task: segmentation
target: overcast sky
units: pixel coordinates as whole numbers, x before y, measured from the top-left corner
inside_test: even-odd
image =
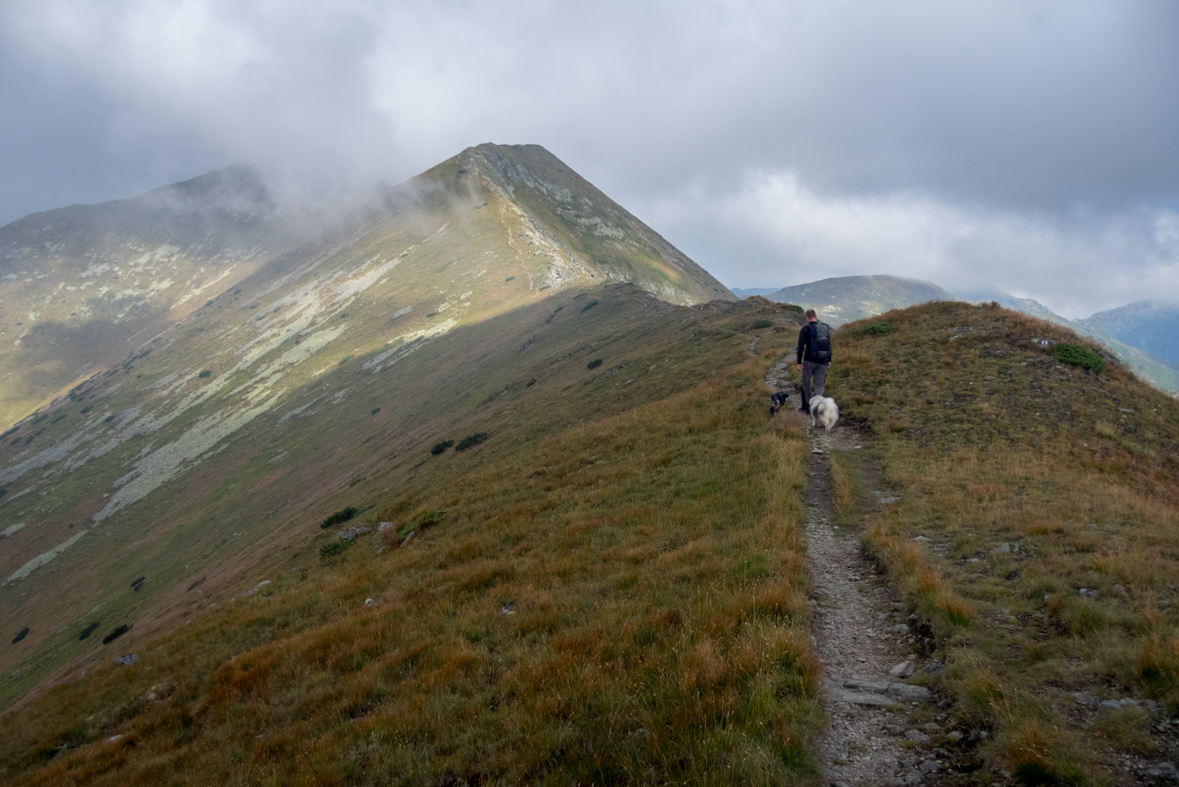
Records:
[[[542,144],[732,287],[782,286],[838,275],[885,273],[929,279],[953,291],[992,285],[1077,317],[1134,300],[1179,296],[1179,2],[1028,0],[636,2],[439,2],[140,0],[4,0],[0,16],[0,225],[40,209],[125,197],[244,160],[285,181],[358,188],[375,180],[399,181],[481,141]]]

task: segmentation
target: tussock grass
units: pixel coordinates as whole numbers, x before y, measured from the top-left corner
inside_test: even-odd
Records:
[[[991,732],[981,750],[988,767],[1013,773],[1025,783],[1094,783],[1131,778],[1119,769],[1119,751],[1142,754],[1163,745],[1143,713],[1108,719],[1078,708],[1071,695],[1083,689],[1103,699],[1154,698],[1172,715],[1179,710],[1179,616],[1175,609],[1179,556],[1179,405],[1112,363],[1100,374],[1061,364],[1031,339],[1085,344],[1064,330],[1000,308],[943,303],[889,313],[895,332],[875,335],[854,322],[837,334],[843,364],[833,367],[829,384],[846,392],[840,400],[845,417],[874,431],[885,484],[900,497],[871,518],[864,544],[897,579],[908,602],[922,614],[931,631],[930,647],[948,662],[944,687],[956,696],[962,721]]]
[[[209,611],[174,633],[140,645],[141,661],[132,669],[102,667],[45,697],[34,713],[17,710],[0,720],[5,745],[0,771],[15,784],[240,783],[268,784],[583,783],[818,784],[818,770],[808,742],[822,726],[818,664],[810,647],[802,503],[810,449],[798,429],[764,417],[765,394],[758,386],[731,387],[731,377],[760,378],[775,358],[770,354],[730,367],[667,398],[507,448],[493,461],[378,503],[375,518],[394,522],[413,510],[447,515],[402,547],[364,537],[330,563],[306,562],[313,545],[291,561],[305,569],[284,572],[265,591]],[[176,688],[166,699],[146,701],[150,687],[167,681]]]

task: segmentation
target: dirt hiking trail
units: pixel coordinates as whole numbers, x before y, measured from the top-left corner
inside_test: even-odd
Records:
[[[824,702],[830,724],[816,744],[826,784],[841,787],[876,785],[935,785],[968,783],[968,777],[957,769],[959,756],[942,746],[953,747],[962,737],[945,708],[950,704],[920,684],[938,676],[943,665],[917,655],[928,646],[892,587],[861,551],[862,521],[839,525],[834,514],[830,464],[832,451],[845,452],[859,470],[869,508],[878,508],[894,499],[879,489],[879,474],[863,450],[868,436],[840,423],[828,435],[821,426],[812,428],[810,414],[801,412],[798,384],[789,380],[792,357],[788,356],[767,375],[766,383],[773,391],[787,391],[792,396],[777,418],[795,418],[811,439],[812,449],[807,497],[808,519],[806,525],[808,556],[814,591],[810,602],[814,611],[813,638],[824,669]]]

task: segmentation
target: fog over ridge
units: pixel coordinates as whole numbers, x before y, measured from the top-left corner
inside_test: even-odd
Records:
[[[51,0],[15,0],[0,7],[0,100],[4,100],[0,224],[49,207],[126,197],[242,161],[257,166],[281,198],[304,205],[361,204],[377,183],[396,183],[480,142],[540,143],[731,286],[781,286],[829,276],[880,273],[925,278],[951,289],[991,284],[1074,317],[1179,290],[1179,150],[1172,144],[1179,108],[1173,85],[1179,70],[1179,7],[1164,3],[1034,2],[761,2],[570,6],[548,2],[407,4],[349,0],[332,4]]]

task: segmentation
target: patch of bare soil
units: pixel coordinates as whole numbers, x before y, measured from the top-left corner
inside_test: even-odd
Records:
[[[940,784],[954,783],[956,756],[940,744],[952,745],[961,739],[945,709],[949,704],[919,684],[923,675],[935,677],[942,665],[919,657],[923,642],[899,597],[860,550],[861,526],[840,526],[834,519],[829,457],[832,450],[853,452],[863,449],[867,437],[846,425],[838,425],[828,433],[812,426],[809,414],[798,411],[801,403],[797,385],[789,381],[789,357],[765,379],[770,389],[790,391],[791,397],[780,416],[800,419],[812,441],[811,479],[807,490],[808,522],[808,555],[812,572],[815,646],[825,669],[825,700],[830,726],[818,740],[817,748],[827,783],[834,786]],[[867,490],[875,506],[889,502],[889,498],[877,488]],[[879,486],[864,455],[864,483],[871,487]]]

